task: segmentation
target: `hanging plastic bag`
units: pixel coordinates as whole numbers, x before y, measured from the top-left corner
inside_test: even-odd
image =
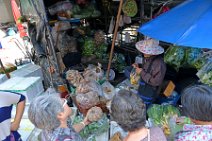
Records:
[[[200,79],[201,82],[205,84],[209,84],[207,85],[212,86],[212,61],[208,61],[197,73],[197,75]]]

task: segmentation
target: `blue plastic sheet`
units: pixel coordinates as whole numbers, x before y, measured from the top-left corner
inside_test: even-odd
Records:
[[[143,34],[150,37],[163,41],[171,43],[182,46],[187,46],[201,48],[207,48],[212,49],[212,0],[187,0],[187,1],[183,3],[176,7],[152,20],[145,24],[140,27],[138,31]]]

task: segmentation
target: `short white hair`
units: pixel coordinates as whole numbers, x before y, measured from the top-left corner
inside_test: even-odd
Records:
[[[52,94],[45,94],[40,96],[39,96],[32,101],[29,107],[28,111],[28,115],[29,119],[35,126],[36,127],[40,129],[51,130],[53,130],[60,126],[60,122],[57,118],[57,115],[58,113],[63,111],[62,101],[60,97],[58,95]]]

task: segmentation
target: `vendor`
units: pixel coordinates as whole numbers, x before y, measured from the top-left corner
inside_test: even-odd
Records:
[[[146,104],[150,104],[153,102],[154,102],[158,95],[157,92],[157,87],[161,85],[163,81],[166,71],[166,65],[161,54],[165,53],[164,52],[164,49],[160,46],[159,45],[159,41],[157,41],[153,39],[146,39],[136,43],[136,48],[142,53],[144,58],[143,59],[141,66],[135,63],[132,65],[135,69],[137,74],[139,74],[141,78],[140,77],[138,92],[139,96],[142,98],[145,103]],[[127,68],[125,71],[125,74],[130,74],[129,72],[132,70],[132,66],[131,68]],[[129,75],[127,76],[129,79]]]
[[[82,141],[82,139],[78,133],[79,132],[86,126],[91,123],[86,116],[83,121],[79,123],[72,126],[70,116],[72,112],[70,107],[67,104],[67,100],[65,99],[61,99],[58,94],[45,94],[41,96],[39,96],[32,101],[29,107],[28,113],[29,119],[37,128],[42,129],[41,136],[41,140],[44,141],[54,141],[58,140],[62,141],[66,140],[73,141]],[[91,113],[89,110],[87,114]]]

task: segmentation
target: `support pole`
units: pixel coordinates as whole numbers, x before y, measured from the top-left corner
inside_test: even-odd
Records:
[[[113,53],[116,39],[119,25],[120,18],[123,2],[123,0],[120,0],[118,12],[116,22],[116,24],[113,36],[112,44],[110,54],[108,66],[107,71],[107,76],[106,74],[107,81],[109,79],[109,75],[112,61]]]

